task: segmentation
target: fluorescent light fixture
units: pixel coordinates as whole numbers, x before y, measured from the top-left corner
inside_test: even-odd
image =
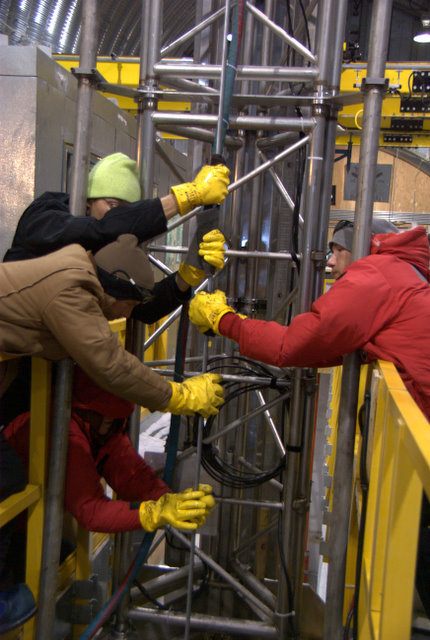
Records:
[[[426,15],[421,18],[421,22],[423,27],[423,30],[415,35],[413,38],[414,41],[418,43],[430,43],[430,16],[426,14]]]

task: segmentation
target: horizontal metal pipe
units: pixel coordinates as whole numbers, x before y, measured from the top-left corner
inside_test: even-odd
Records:
[[[257,638],[278,638],[278,632],[276,628],[257,621],[245,620],[225,619],[207,615],[199,614],[193,614],[189,619],[190,625],[192,629],[206,631],[210,630],[219,632],[228,633]],[[162,623],[173,626],[179,626],[184,627],[187,623],[187,617],[184,613],[154,611],[154,609],[148,609],[139,607],[130,609],[127,613],[127,617],[132,620],[141,621],[149,621],[153,623]]]
[[[172,86],[173,88],[195,93],[198,92],[202,93],[207,94],[203,101],[210,99],[212,95],[219,96],[219,93],[217,89],[199,83],[182,77],[173,77],[165,76],[163,79],[163,85],[166,84],[166,86]]]
[[[298,139],[297,133],[293,132],[285,132],[258,139],[256,143],[257,148],[263,151],[271,150],[275,147],[280,146],[284,147],[288,143],[295,141]]]
[[[163,366],[176,364],[174,359],[168,359],[166,360],[157,360],[147,361],[145,360],[144,364],[149,367],[156,366]],[[194,357],[189,357],[185,358],[185,363],[197,362],[201,362],[202,360],[202,356],[192,356]]]
[[[247,383],[254,383],[269,386],[273,384],[273,379],[255,376],[242,376],[231,374],[227,374],[221,373],[223,381],[233,381]],[[165,369],[153,369],[157,374],[169,377],[174,377],[174,371]],[[201,375],[201,372],[198,371],[194,372],[184,372],[183,376],[188,378]],[[281,378],[276,382],[281,386],[290,386],[290,381]],[[154,365],[162,364],[155,361]],[[145,361],[145,365],[149,366],[149,364]]]
[[[293,81],[304,82],[313,80],[318,77],[318,69],[310,67],[257,66],[245,65],[238,65],[237,70],[237,78],[240,80],[267,80],[293,82]],[[159,62],[154,65],[155,74],[162,78],[165,75],[214,79],[220,78],[222,70],[222,65],[202,64],[185,62],[183,63]]]
[[[310,117],[306,118],[259,116],[232,115],[229,120],[229,128],[255,130],[259,129],[266,130],[309,131],[314,127],[314,119]],[[186,113],[171,111],[154,111],[151,115],[152,119],[156,126],[167,124],[173,124],[216,127],[218,120],[217,115],[207,114]]]
[[[262,501],[242,499],[228,498],[221,498],[217,497],[215,502],[230,504],[238,504],[245,507],[247,506],[254,507],[275,509],[282,510],[283,508],[283,503],[279,502],[267,501],[262,500]]]
[[[287,260],[291,261],[292,257],[290,253],[285,251],[277,252],[251,251],[234,250],[228,249],[224,252],[226,257],[255,258],[262,259]],[[149,245],[148,248],[149,251],[176,253],[188,253],[188,247],[167,245]]]
[[[212,143],[215,137],[214,133],[209,130],[196,127],[190,127],[175,125],[158,125],[157,130],[164,132],[170,133],[192,139]],[[230,148],[237,149],[241,148],[244,144],[242,138],[226,135],[224,141],[224,145]]]

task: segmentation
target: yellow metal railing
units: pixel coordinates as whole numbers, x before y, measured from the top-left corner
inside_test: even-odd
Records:
[[[371,392],[370,424],[366,464],[369,487],[361,569],[358,615],[358,640],[409,640],[411,633],[413,598],[419,525],[423,490],[430,496],[430,424],[406,389],[393,363],[378,361],[369,372],[367,366],[362,368],[359,401],[360,407],[366,386]],[[361,439],[357,430],[355,468],[356,481],[350,525],[345,586],[345,614],[350,604],[354,589],[357,541],[362,499],[359,478],[359,462]],[[336,422],[338,400],[335,396],[341,372],[339,367],[334,374],[333,387],[334,391],[332,425]]]

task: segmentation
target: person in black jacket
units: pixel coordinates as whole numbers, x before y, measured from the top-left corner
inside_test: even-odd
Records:
[[[138,237],[140,243],[166,232],[168,220],[177,214],[183,215],[196,206],[221,203],[227,194],[229,170],[225,165],[204,166],[193,181],[172,187],[170,194],[160,198],[142,200],[137,163],[123,153],[114,153],[98,161],[89,174],[87,209],[86,216],[73,216],[69,209],[69,195],[64,193],[46,192],[32,202],[21,216],[10,248],[4,256],[3,261],[21,260],[41,256],[73,243],[78,243],[88,250],[95,252],[116,239],[120,235],[130,233]],[[153,301],[137,308],[133,316],[146,323],[153,323],[189,299],[191,286],[198,284],[204,277],[204,271],[184,262],[177,272],[155,284]],[[202,258],[217,268],[221,268],[224,239],[222,232],[211,233]]]

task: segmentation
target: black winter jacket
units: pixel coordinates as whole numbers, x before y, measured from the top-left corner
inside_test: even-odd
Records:
[[[167,231],[166,222],[160,199],[152,199],[119,206],[109,210],[101,220],[88,216],[73,216],[69,209],[69,195],[65,193],[46,192],[29,205],[20,218],[11,246],[3,258],[4,262],[29,259],[45,255],[70,244],[77,243],[86,249],[95,252],[116,239],[119,235],[129,233],[136,235],[141,243]],[[175,273],[156,283],[152,300],[135,308],[133,316],[143,322],[150,324],[172,311],[190,298],[191,290],[182,293],[175,283]]]

